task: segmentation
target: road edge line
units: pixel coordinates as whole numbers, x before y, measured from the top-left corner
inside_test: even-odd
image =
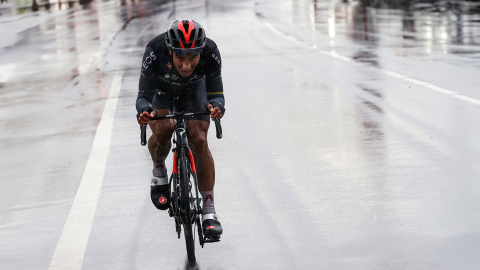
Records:
[[[120,91],[124,74],[124,71],[117,71],[114,76],[100,122],[99,122],[85,170],[74,200],[48,269],[53,270],[68,269],[72,270],[76,269],[80,270],[82,267],[83,260],[98,202],[104,175],[111,139],[114,118],[117,106]]]
[[[385,69],[381,69],[384,73],[392,77],[406,81],[435,91],[470,103],[474,105],[480,105],[480,100],[440,87],[430,83],[391,71]],[[266,26],[275,33],[281,36],[286,37],[298,43],[304,44],[300,41],[289,35],[283,33],[277,29],[271,24],[263,20],[263,22]],[[330,51],[318,51],[322,54],[329,56],[348,62],[353,62],[353,60],[347,57],[340,55],[332,50]],[[315,45],[306,45],[312,49],[317,49],[316,43]]]

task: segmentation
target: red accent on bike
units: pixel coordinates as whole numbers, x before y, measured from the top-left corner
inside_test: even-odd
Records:
[[[207,229],[215,229],[215,226],[211,226],[213,225],[209,226],[208,225]]]
[[[161,204],[165,204],[167,202],[167,198],[165,197],[161,197],[159,200],[159,201]]]
[[[191,21],[189,21],[188,34],[183,25],[183,24],[184,23],[180,20],[178,23],[178,28],[183,34],[185,38],[187,44],[188,43],[190,42],[190,36],[192,32],[192,31],[195,27],[193,22]],[[182,41],[180,39],[180,44],[183,49],[185,48]],[[194,48],[194,41],[192,45],[190,48]]]
[[[192,151],[190,149],[189,152],[189,156],[192,169],[192,172],[196,173],[196,168],[194,163]]]
[[[178,174],[178,166],[177,153],[175,150],[173,160],[173,174]]]

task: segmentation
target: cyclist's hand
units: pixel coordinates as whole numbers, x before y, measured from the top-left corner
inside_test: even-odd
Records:
[[[151,119],[156,116],[156,111],[153,111],[149,113],[148,111],[144,111],[139,117],[138,119],[138,123],[141,125],[147,125],[150,120]]]
[[[211,114],[211,118],[214,119],[216,118],[221,119],[223,116],[223,114],[221,114],[221,110],[217,107],[213,107],[212,103],[211,105],[210,103],[208,106],[209,111],[210,109]]]

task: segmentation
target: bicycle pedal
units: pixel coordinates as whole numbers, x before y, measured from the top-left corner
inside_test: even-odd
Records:
[[[220,240],[220,236],[209,236],[211,237],[207,237],[204,239],[204,243],[212,243],[219,242]]]

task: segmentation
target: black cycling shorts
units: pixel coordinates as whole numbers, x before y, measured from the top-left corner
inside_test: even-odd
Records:
[[[207,93],[204,79],[202,79],[193,84],[191,88],[188,88],[180,92],[176,92],[172,89],[161,89],[155,93],[152,101],[152,105],[155,110],[162,109],[166,109],[172,112],[202,112],[207,110],[208,101],[207,98]],[[210,115],[204,115],[202,116],[195,116],[191,119],[202,120],[210,123]]]

